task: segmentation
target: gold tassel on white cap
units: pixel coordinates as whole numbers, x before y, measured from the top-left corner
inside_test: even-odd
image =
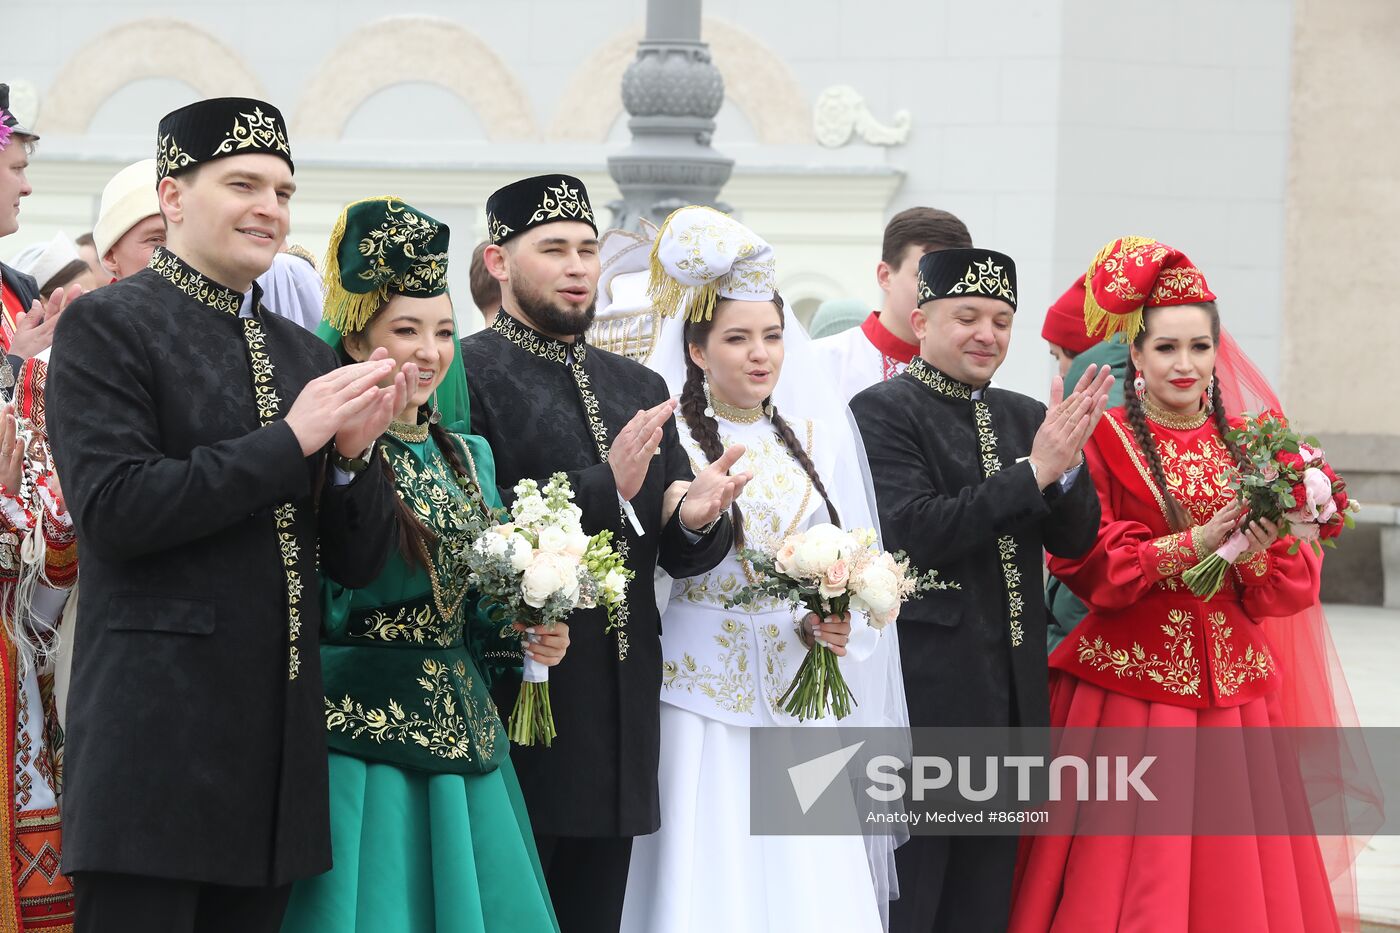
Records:
[[[772,249],[762,238],[729,216],[707,206],[688,206],[673,212],[662,225],[651,250],[648,293],[656,310],[668,318],[681,314],[690,321],[709,320],[719,299],[728,298],[755,301],[772,300],[776,292],[775,269]]]

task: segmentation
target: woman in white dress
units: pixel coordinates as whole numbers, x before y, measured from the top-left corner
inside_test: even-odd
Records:
[[[773,404],[789,334],[806,344],[799,325],[786,330],[782,300],[773,288],[773,263],[768,245],[737,222],[708,208],[690,207],[674,213],[658,237],[651,288],[667,312],[687,304],[685,328],[673,321],[654,359],[680,397],[678,424],[681,441],[698,470],[732,444],[746,449],[735,469],[753,476],[732,513],[737,543],[723,562],[707,574],[674,581],[663,622],[660,784],[661,830],[634,843],[622,928],[625,932],[881,931],[889,884],[881,880],[891,846],[868,848],[860,836],[756,836],[750,834],[749,729],[768,726],[834,726],[834,718],[800,723],[783,711],[781,699],[814,639],[822,639],[836,652],[856,696],[861,725],[907,723],[902,694],[892,696],[886,684],[902,684],[892,628],[884,638],[858,614],[822,620],[770,602],[747,611],[725,608],[724,598],[755,579],[741,548],[775,552],[786,535],[826,521],[854,528],[874,525],[860,466],[864,457],[838,403],[821,419],[786,417]]]

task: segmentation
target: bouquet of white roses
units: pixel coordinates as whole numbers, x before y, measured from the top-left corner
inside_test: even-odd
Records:
[[[633,575],[611,545],[612,531],[604,531],[590,537],[581,530],[581,510],[572,503],[573,492],[564,473],[554,473],[542,491],[534,480],[524,479],[514,487],[515,499],[510,510],[511,521],[492,526],[475,541],[467,556],[473,587],[498,604],[497,615],[530,626],[553,626],[577,608],[605,607],[610,615],[624,601],[626,585]],[[556,735],[548,688],[548,667],[525,656],[521,689],[508,723],[509,739],[521,745],[550,744]]]
[[[875,531],[867,528],[845,531],[831,524],[820,524],[785,537],[775,556],[744,548],[740,556],[749,561],[759,582],[741,588],[725,600],[728,607],[750,607],[764,597],[828,617],[852,610],[866,612],[870,626],[878,631],[896,620],[903,602],[925,590],[961,589],[957,583],[939,580],[936,570],[917,576],[902,552],[893,554],[877,548]],[[782,697],[785,711],[801,720],[824,717],[830,707],[838,720],[849,715],[854,700],[834,654],[820,641],[810,648],[795,678]]]

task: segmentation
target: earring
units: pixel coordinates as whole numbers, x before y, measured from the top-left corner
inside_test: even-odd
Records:
[[[428,421],[430,425],[436,425],[440,423],[441,419],[441,413],[437,404],[437,391],[434,389],[430,402],[430,411]]]
[[[766,400],[762,407],[764,415],[770,419],[774,417],[776,410],[776,406],[772,403],[771,399]]]
[[[1133,381],[1134,390],[1137,397],[1140,401],[1145,398],[1146,390],[1146,385],[1145,378],[1139,373]]]
[[[702,383],[705,400],[705,407],[703,413],[707,418],[713,419],[716,415],[713,404],[710,387],[707,372],[702,378]]]
[[[1203,412],[1210,415],[1213,411],[1214,403],[1215,377],[1213,372],[1207,387],[1204,393],[1203,400]]]

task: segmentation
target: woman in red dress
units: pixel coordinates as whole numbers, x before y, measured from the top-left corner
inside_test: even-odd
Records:
[[[1216,549],[1243,517],[1231,487],[1240,454],[1226,438],[1227,420],[1216,363],[1221,334],[1218,312],[1203,275],[1178,251],[1147,238],[1127,237],[1104,247],[1087,275],[1086,320],[1091,330],[1124,331],[1132,341],[1124,406],[1107,413],[1084,451],[1101,499],[1102,523],[1096,547],[1080,561],[1050,557],[1050,570],[1088,604],[1089,615],[1051,657],[1051,721],[1056,726],[1228,728],[1289,725],[1279,691],[1286,674],[1258,622],[1265,617],[1288,617],[1317,604],[1319,563],[1305,549],[1290,555],[1290,542],[1267,520],[1242,527],[1251,547],[1233,566],[1220,593],[1208,602],[1190,593],[1180,575]],[[1023,842],[1010,929],[1015,933],[1115,931],[1269,933],[1324,933],[1341,929],[1326,869],[1316,836],[1173,836],[1143,835],[1030,836]]]

